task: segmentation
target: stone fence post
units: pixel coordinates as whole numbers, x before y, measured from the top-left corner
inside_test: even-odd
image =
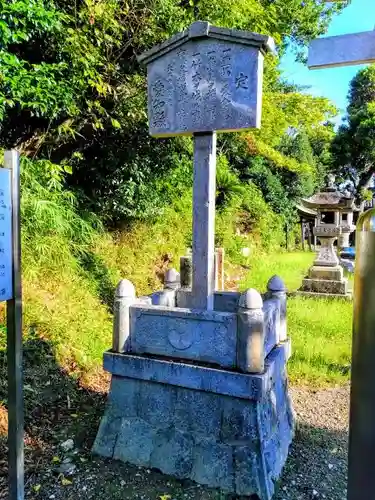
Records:
[[[215,290],[219,291],[223,291],[225,287],[224,286],[224,258],[225,252],[224,248],[217,248],[215,251]]]
[[[268,280],[267,286],[267,295],[271,298],[277,298],[280,302],[280,336],[279,341],[281,342],[287,340],[287,290],[284,282],[279,276],[275,275]]]
[[[191,289],[192,283],[192,257],[189,255],[185,256],[181,256],[180,259],[180,280],[181,288]]]
[[[249,289],[241,294],[239,301],[238,316],[237,358],[237,365],[238,369],[244,372],[257,373],[264,371],[265,349],[264,351],[265,336],[265,332],[263,306],[263,301],[261,296],[257,290],[253,289]]]
[[[129,308],[136,300],[135,286],[128,280],[124,279],[119,282],[115,292],[114,306],[113,339],[112,348],[114,352],[125,352],[128,350],[127,341],[129,337],[130,329],[130,323]]]
[[[152,294],[152,304],[157,305],[169,307],[176,307],[176,295],[177,291],[180,287],[180,275],[174,268],[167,270],[164,279],[164,290],[156,292]]]

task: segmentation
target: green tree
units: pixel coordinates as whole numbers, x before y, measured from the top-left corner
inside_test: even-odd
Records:
[[[73,172],[68,181],[82,203],[94,209],[108,220],[118,221],[123,218],[142,217],[155,214],[166,199],[164,191],[172,195],[169,178],[175,178],[173,185],[179,193],[177,184],[184,185],[188,176],[187,159],[192,150],[189,141],[172,140],[158,141],[149,138],[147,130],[145,70],[139,67],[136,56],[144,50],[185,28],[196,19],[206,19],[215,24],[265,33],[274,37],[279,47],[280,55],[291,40],[301,46],[324,31],[333,15],[342,6],[324,4],[318,0],[305,0],[302,8],[299,0],[174,0],[83,0],[77,3],[66,0],[0,0],[0,121],[0,147],[18,147],[24,154],[37,159],[47,158]],[[263,150],[280,159],[284,167],[298,170],[298,161],[284,159],[271,148],[277,147],[287,127],[296,125],[296,117],[308,127],[317,126],[322,114],[316,99],[302,96],[297,90],[283,92],[276,57],[268,57],[266,61],[263,129],[260,135]],[[314,103],[306,113],[310,101]],[[168,189],[161,189],[164,181]]]
[[[375,172],[375,64],[360,70],[351,82],[348,96],[349,102],[345,123],[340,126],[337,134],[332,144],[332,160],[333,168],[343,182],[349,182],[358,199],[362,198]]]

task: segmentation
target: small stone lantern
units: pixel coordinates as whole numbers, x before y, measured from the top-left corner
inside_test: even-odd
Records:
[[[343,269],[340,265],[338,256],[334,248],[335,239],[339,239],[340,246],[349,246],[349,237],[355,228],[353,222],[354,198],[347,194],[343,194],[337,191],[334,185],[334,176],[330,175],[328,178],[328,184],[325,189],[309,198],[303,200],[304,205],[317,211],[317,224],[313,232],[320,242],[320,246],[315,260],[313,265],[309,270],[309,274],[303,281],[300,292],[315,295],[328,295],[349,296],[347,286],[347,281],[343,276]]]

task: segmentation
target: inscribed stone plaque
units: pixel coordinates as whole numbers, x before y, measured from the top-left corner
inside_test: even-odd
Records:
[[[230,313],[211,311],[194,311],[187,309],[172,308],[161,306],[147,306],[135,305],[130,307],[130,318],[131,322],[130,337],[131,349],[132,353],[170,356],[185,359],[215,363],[224,367],[235,368],[236,360],[237,332],[237,315]]]
[[[263,52],[273,49],[273,42],[269,37],[242,31],[214,27],[204,22],[196,22],[187,31],[179,34],[141,56],[139,60],[147,64],[148,80],[148,109],[151,135],[158,136],[189,135],[195,133],[213,131],[236,131],[260,126],[263,66]]]
[[[10,300],[13,296],[12,281],[12,251],[11,214],[12,210],[11,201],[11,170],[4,168],[0,168],[0,301]]]

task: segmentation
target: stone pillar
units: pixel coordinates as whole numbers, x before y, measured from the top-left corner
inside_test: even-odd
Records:
[[[215,290],[219,291],[223,291],[224,289],[224,252],[225,254],[224,248],[217,248],[215,252]]]
[[[267,285],[268,297],[278,299],[280,303],[280,335],[279,342],[287,341],[287,290],[284,282],[279,276],[275,275],[269,279]]]
[[[164,282],[164,290],[156,292],[152,294],[152,305],[157,305],[169,307],[176,307],[176,297],[177,291],[180,287],[180,274],[173,268],[167,271],[165,275]]]
[[[320,246],[319,251],[314,262],[314,266],[321,266],[334,267],[339,264],[339,260],[335,251],[334,246],[334,242],[341,233],[341,227],[333,224],[323,224],[315,227],[314,230],[314,234],[319,238],[320,242]]]
[[[254,289],[249,289],[241,295],[239,300],[238,317],[237,355],[237,368],[243,372],[256,373],[262,372],[264,368],[265,352],[264,348],[265,338],[265,330],[263,309],[263,301],[258,291]]]
[[[191,256],[183,256],[181,257],[180,258],[180,280],[181,288],[186,288],[190,289],[192,285],[192,260]]]
[[[119,282],[115,292],[114,307],[113,340],[112,345],[113,352],[127,352],[130,348],[127,341],[130,333],[130,322],[129,309],[131,305],[135,303],[136,300],[135,287],[128,279],[124,279]]]
[[[175,290],[179,288],[180,286],[180,275],[174,268],[170,268],[172,269],[167,270],[164,280],[164,289],[169,290]]]
[[[194,306],[201,309],[213,310],[213,296],[215,284],[214,269],[214,258],[215,210],[216,184],[216,132],[208,132],[210,133],[194,134],[194,171],[193,194],[193,274],[192,291]]]

